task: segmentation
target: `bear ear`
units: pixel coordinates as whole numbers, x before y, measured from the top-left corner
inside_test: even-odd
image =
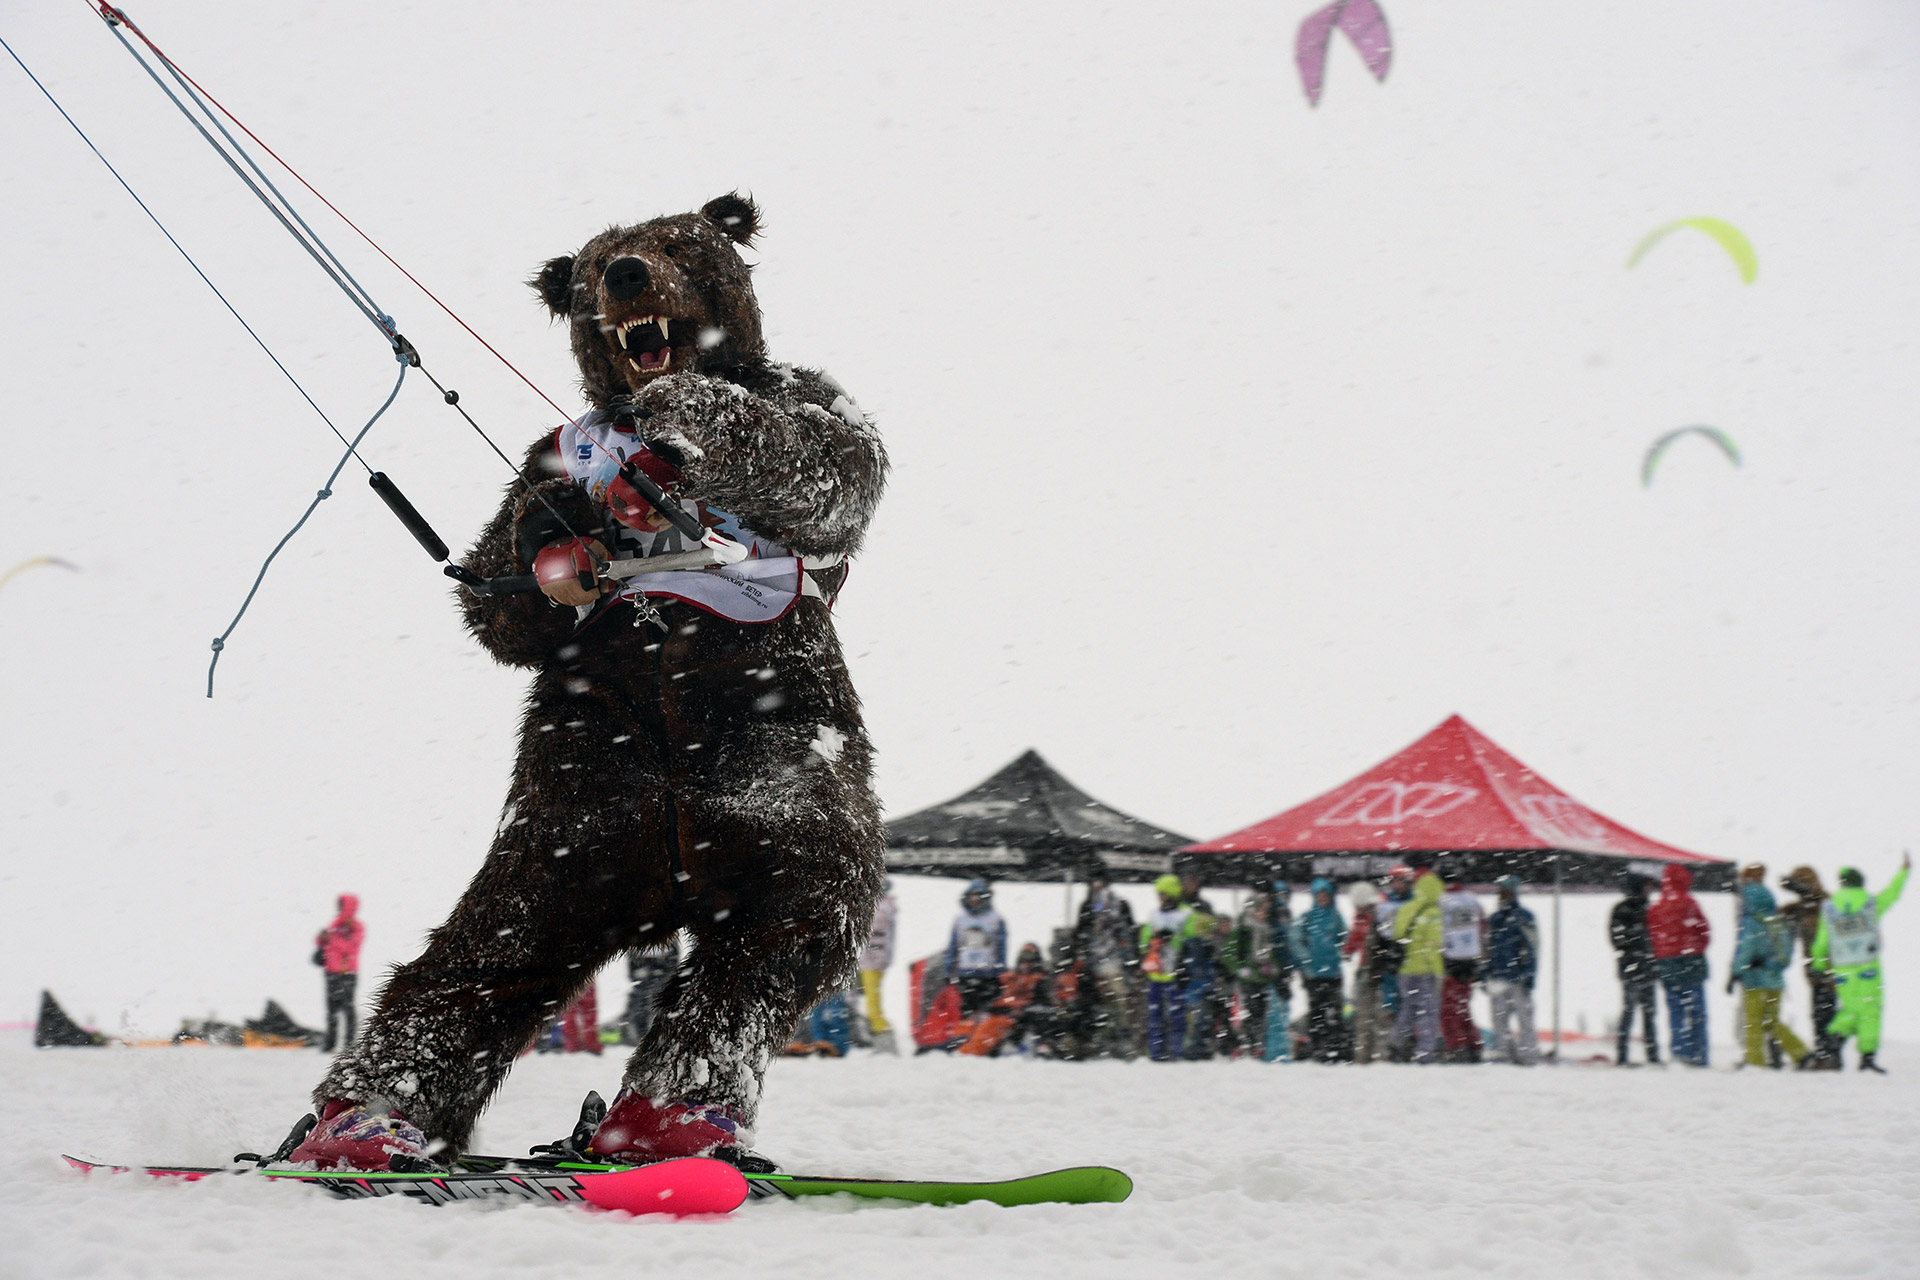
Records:
[[[550,259],[528,282],[556,317],[566,316],[571,312],[572,298],[571,282],[575,258],[570,255]]]
[[[750,198],[733,192],[710,201],[699,211],[705,216],[720,224],[727,235],[738,244],[748,244],[760,229],[760,211]]]

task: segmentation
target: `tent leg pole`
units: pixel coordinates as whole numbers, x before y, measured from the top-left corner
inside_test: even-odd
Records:
[[[1074,922],[1072,902],[1072,896],[1075,880],[1072,872],[1070,868],[1063,873],[1063,924],[1070,928]]]
[[[1555,858],[1555,868],[1553,909],[1554,935],[1553,960],[1553,1037],[1552,1058],[1556,1063],[1560,1060],[1561,1042],[1561,1000],[1562,872],[1560,860]]]

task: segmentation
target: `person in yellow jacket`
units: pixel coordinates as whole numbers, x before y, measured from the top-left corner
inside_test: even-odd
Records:
[[[1154,883],[1159,905],[1140,927],[1140,969],[1146,980],[1146,1038],[1150,1058],[1155,1061],[1174,1061],[1183,1057],[1185,1024],[1179,956],[1179,947],[1192,912],[1179,877],[1169,874],[1160,876]]]
[[[1412,898],[1396,911],[1392,928],[1393,937],[1406,945],[1405,954],[1399,970],[1400,1004],[1394,1030],[1394,1041],[1402,1052],[1410,1050],[1414,1062],[1429,1063],[1436,1060],[1440,1033],[1440,992],[1444,971],[1442,915],[1439,904],[1444,885],[1430,869],[1422,871],[1414,886]]]
[[[1856,1035],[1860,1054],[1859,1069],[1885,1074],[1875,1061],[1880,1037],[1882,995],[1880,919],[1901,895],[1910,872],[1911,856],[1903,854],[1902,866],[1887,887],[1876,896],[1868,896],[1860,870],[1844,866],[1839,873],[1841,887],[1822,905],[1820,922],[1811,953],[1813,966],[1833,974],[1837,984],[1838,1011],[1826,1030],[1842,1039]]]

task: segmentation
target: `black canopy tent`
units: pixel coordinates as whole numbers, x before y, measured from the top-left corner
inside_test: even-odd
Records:
[[[1148,882],[1169,871],[1171,853],[1193,841],[1098,802],[1065,779],[1035,751],[1030,749],[979,785],[945,802],[887,822],[886,866],[891,873],[1022,881],[1070,881],[1100,875],[1113,882]]]

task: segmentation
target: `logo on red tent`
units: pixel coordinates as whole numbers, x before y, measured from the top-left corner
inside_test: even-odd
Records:
[[[1529,794],[1519,797],[1518,807],[1529,824],[1544,834],[1563,842],[1571,841],[1612,847],[1611,836],[1596,814],[1570,797],[1556,794]]]
[[[1369,784],[1346,797],[1315,820],[1315,826],[1361,825],[1396,825],[1415,818],[1437,818],[1471,801],[1480,794],[1477,789],[1444,782],[1412,782],[1387,781]]]

